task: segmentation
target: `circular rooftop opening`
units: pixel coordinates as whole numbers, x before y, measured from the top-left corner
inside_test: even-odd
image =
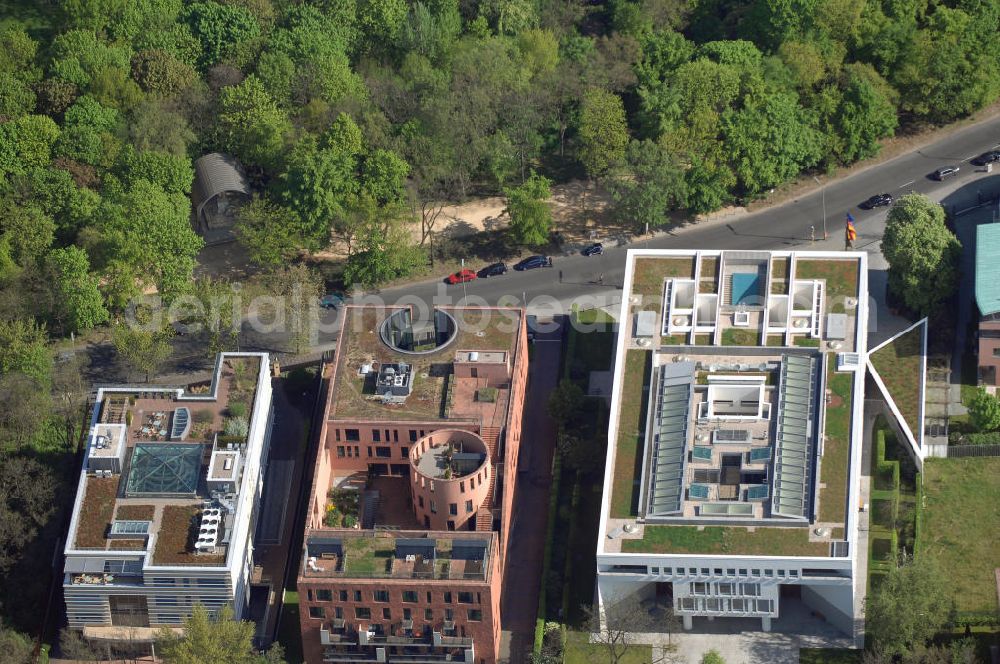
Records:
[[[439,351],[453,342],[457,334],[457,324],[455,318],[449,313],[440,309],[434,309],[429,319],[416,320],[412,318],[412,309],[404,308],[391,313],[380,325],[379,332],[382,341],[393,351],[414,355],[430,354]]]
[[[477,435],[470,432],[455,430],[438,430],[422,438],[411,448],[410,461],[417,473],[429,479],[440,480],[457,480],[476,473],[488,462],[488,449],[484,441]]]

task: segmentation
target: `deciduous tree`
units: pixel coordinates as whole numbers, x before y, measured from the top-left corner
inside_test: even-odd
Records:
[[[546,178],[533,172],[529,178],[520,186],[507,190],[506,195],[506,208],[511,218],[509,229],[513,241],[519,245],[536,246],[544,244],[548,241],[552,218],[552,213],[548,201],[551,196],[550,181]]]
[[[961,243],[946,226],[943,208],[925,196],[918,194],[909,194],[897,200],[888,215],[882,242],[882,251],[889,265],[888,276],[889,288],[911,309],[923,316],[932,312],[953,293],[958,281],[958,262],[961,250]]]
[[[685,208],[687,201],[687,187],[684,168],[679,158],[652,140],[631,142],[628,148],[624,167],[606,182],[616,205],[616,214],[624,221],[637,229],[657,228],[668,224],[670,210]]]
[[[881,582],[868,595],[865,603],[866,631],[869,639],[890,655],[901,656],[926,645],[931,638],[942,630],[948,622],[953,608],[953,601],[947,590],[947,578],[937,566],[932,557],[926,556],[915,558],[903,556],[897,566],[892,567]]]
[[[584,95],[581,105],[578,130],[579,158],[587,172],[592,178],[599,178],[607,174],[610,169],[623,161],[629,138],[624,107],[621,98],[614,94],[600,89],[591,89]]]
[[[54,317],[65,332],[77,332],[84,331],[108,321],[109,315],[99,290],[97,277],[91,274],[88,256],[84,250],[74,246],[51,251],[47,258],[47,265],[53,279],[52,284],[55,297]]]

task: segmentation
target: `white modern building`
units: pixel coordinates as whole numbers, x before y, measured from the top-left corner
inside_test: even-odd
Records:
[[[700,621],[734,617],[758,619],[766,632],[782,614],[783,603],[795,600],[848,636],[856,634],[866,556],[857,544],[868,303],[866,254],[858,252],[631,250],[628,257],[617,344],[601,522],[597,551],[599,601],[605,615],[621,602],[641,602],[647,609],[670,608],[688,630],[699,628]]]
[[[100,388],[97,393],[78,490],[66,544],[63,587],[69,626],[94,639],[142,641],[150,639],[159,627],[179,627],[197,602],[212,610],[229,603],[240,618],[247,607],[253,568],[253,541],[270,438],[272,394],[267,353],[225,353],[218,357],[211,383],[178,388],[151,386]]]

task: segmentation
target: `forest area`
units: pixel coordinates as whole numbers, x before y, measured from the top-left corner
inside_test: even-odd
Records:
[[[990,104],[1000,95],[1000,63],[994,42],[1000,26],[1000,2],[990,0],[0,0],[0,599],[7,643],[39,634],[64,510],[75,489],[76,453],[89,388],[79,354],[63,353],[68,339],[109,325],[115,352],[141,373],[154,372],[169,351],[170,331],[134,332],[119,323],[130,302],[142,293],[157,292],[166,304],[184,295],[205,299],[230,287],[225,279],[194,278],[202,240],[191,223],[192,160],[215,150],[236,157],[248,173],[255,196],[239,213],[236,235],[262,276],[257,287],[279,293],[304,280],[316,295],[324,284],[300,259],[337,243],[341,283],[371,286],[424,269],[442,206],[488,195],[504,195],[511,215],[510,247],[548,243],[551,220],[545,202],[553,184],[584,178],[609,191],[616,216],[636,229],[663,227],[674,213],[699,214],[755,198],[804,172],[821,172],[877,155],[880,140],[899,131],[951,122]],[[207,355],[231,346],[233,339],[216,329],[206,345]]]

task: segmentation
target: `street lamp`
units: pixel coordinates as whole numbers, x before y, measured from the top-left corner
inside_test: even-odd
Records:
[[[823,222],[823,236],[824,240],[828,239],[826,220],[825,195],[825,187],[816,176],[812,177],[821,188],[822,196]]]

